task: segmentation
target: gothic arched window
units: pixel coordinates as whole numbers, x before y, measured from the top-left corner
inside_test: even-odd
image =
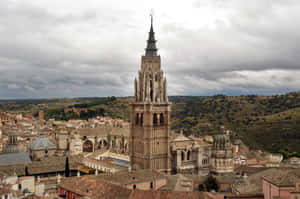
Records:
[[[160,115],[160,123],[161,125],[164,124],[164,116],[162,112]]]
[[[150,98],[152,102],[153,100],[153,86],[152,75],[149,76],[150,84]]]
[[[184,152],[182,150],[181,155],[181,160],[184,161]]]
[[[140,124],[143,125],[143,113],[141,113]]]
[[[157,125],[157,114],[155,112],[153,115],[153,125]]]
[[[139,114],[137,112],[136,117],[136,125],[140,124],[139,123]]]
[[[191,155],[189,150],[187,153],[187,160],[190,160],[190,155]]]

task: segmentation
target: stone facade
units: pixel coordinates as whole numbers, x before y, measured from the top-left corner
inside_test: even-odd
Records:
[[[33,193],[35,192],[35,180],[34,176],[24,176],[19,178],[19,187],[22,192]]]
[[[8,141],[6,145],[3,148],[3,153],[19,153],[24,152],[24,148],[23,146],[19,144],[18,139],[18,134],[14,132],[10,132],[8,137]]]
[[[29,145],[29,150],[30,156],[32,160],[41,160],[50,156],[54,156],[57,148],[56,145],[51,142],[45,135],[41,134],[38,138]]]
[[[234,170],[233,153],[233,149],[232,144],[228,135],[224,135],[222,134],[214,137],[214,140],[212,148],[211,165],[211,172],[217,174],[232,173]]]
[[[201,175],[207,175],[210,169],[211,153],[211,148],[210,144],[204,143],[199,143],[192,138],[186,137],[181,133],[180,135],[171,140],[171,157],[172,169],[172,173],[195,173]]]
[[[72,133],[68,134],[61,134],[57,136],[58,150],[62,152],[69,151],[71,155],[77,155],[83,153],[81,152],[87,153],[94,152],[98,150],[110,150],[122,154],[129,154],[129,127],[118,127],[110,128],[96,127],[94,128],[84,128],[76,130],[72,135]]]
[[[138,79],[135,79],[134,85],[135,89],[135,102],[131,104],[131,121],[130,148],[130,157],[131,167],[134,169],[154,169],[167,172],[170,172],[170,152],[169,148],[170,144],[170,122],[171,104],[168,102],[166,80],[161,69],[161,61],[156,48],[153,28],[151,22],[151,26],[145,56],[142,56],[141,65]]]
[[[161,69],[161,61],[160,57],[157,53],[156,43],[151,18],[151,26],[145,54],[141,60],[141,69],[139,70],[138,77],[134,82],[135,100],[131,105],[131,120],[130,143],[130,162],[132,169],[152,169],[175,173],[194,173],[206,175],[210,172],[220,174],[233,172],[233,148],[228,135],[219,135],[215,137],[213,146],[207,143],[199,143],[196,138],[186,137],[181,134],[171,139],[170,129],[171,117],[170,118],[171,109],[171,105],[168,101],[167,90],[167,82]]]

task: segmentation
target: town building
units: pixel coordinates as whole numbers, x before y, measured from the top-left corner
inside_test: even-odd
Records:
[[[271,174],[264,176],[263,177],[263,188],[264,198],[267,199],[281,198],[282,199],[295,199],[299,197],[297,196],[300,196],[299,192],[300,180],[300,169],[281,169],[277,169],[277,170]]]
[[[38,115],[38,117],[40,121],[44,121],[44,111],[43,110],[39,110]]]
[[[41,134],[40,135],[35,141],[33,141],[29,146],[29,150],[30,156],[32,160],[41,160],[46,157],[51,156],[53,156],[55,153],[57,148],[56,145],[51,142],[45,135]]]

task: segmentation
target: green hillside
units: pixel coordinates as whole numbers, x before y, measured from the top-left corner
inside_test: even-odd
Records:
[[[269,96],[257,96],[253,95],[236,97],[230,96],[219,95],[208,97],[174,96],[169,98],[172,103],[172,130],[177,131],[183,130],[186,135],[194,135],[198,136],[219,133],[222,125],[232,131],[232,137],[241,138],[251,149],[263,149],[274,152],[279,152],[283,154],[287,157],[293,155],[300,155],[300,92],[296,92],[283,95]],[[16,112],[22,111],[35,113],[39,110],[44,108],[46,119],[53,118],[60,120],[66,120],[74,118],[86,119],[98,115],[109,116],[115,118],[121,118],[129,122],[130,104],[134,98],[126,97],[121,98],[109,97],[104,98],[83,98],[65,99],[13,101],[4,101],[0,102],[0,110]],[[83,108],[88,109],[88,112],[82,112],[80,115],[71,113],[64,113],[63,109],[68,107]]]
[[[235,97],[219,95],[211,97],[200,99],[191,98],[187,99],[182,102],[174,103],[173,108],[180,110],[173,113],[173,118],[172,125],[173,129],[183,129],[186,134],[194,134],[199,135],[217,132],[222,125],[234,132],[233,136],[240,138],[251,148],[260,149],[276,152],[280,152],[287,156],[297,152],[300,156],[300,144],[299,140],[300,136],[300,93],[291,93],[284,95],[270,96],[266,97],[262,96],[243,96]]]

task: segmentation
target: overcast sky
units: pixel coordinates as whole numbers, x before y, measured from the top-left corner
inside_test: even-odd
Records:
[[[149,10],[154,9],[154,29],[156,33],[157,44],[162,60],[162,67],[167,76],[169,95],[209,95],[220,94],[233,95],[248,94],[271,95],[300,90],[300,0],[189,0],[185,1],[165,0],[87,0],[0,0],[0,98],[42,98],[108,96],[133,96],[133,81],[140,67],[140,60],[145,48],[150,24]]]

